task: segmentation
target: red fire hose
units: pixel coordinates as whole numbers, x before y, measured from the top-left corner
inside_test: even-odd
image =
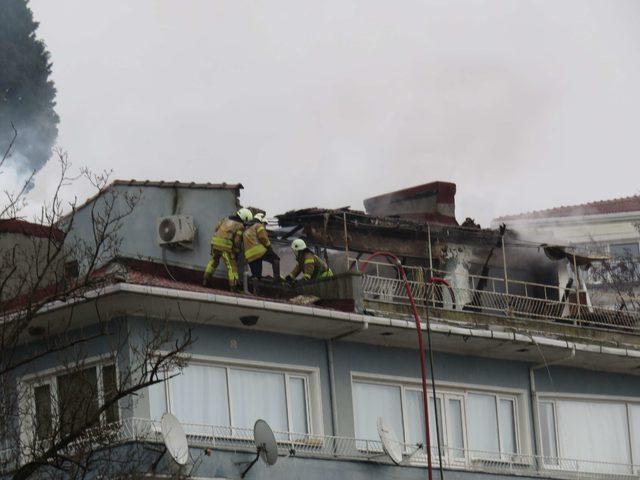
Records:
[[[405,287],[411,306],[417,331],[420,354],[420,360],[422,380],[422,392],[425,426],[425,430],[428,470],[428,479],[433,480],[432,465],[432,459],[430,433],[430,428],[426,372],[426,360],[421,322],[406,274],[398,257],[389,252],[375,252],[366,258],[362,263],[360,270],[362,273],[370,260],[378,256],[383,256],[392,261],[397,269],[404,283]],[[427,326],[429,320],[427,316]],[[434,405],[436,400],[434,397]]]

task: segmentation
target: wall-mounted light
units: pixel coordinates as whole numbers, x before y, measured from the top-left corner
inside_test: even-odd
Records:
[[[252,326],[256,325],[259,319],[259,316],[255,315],[248,315],[244,316],[241,316],[240,319],[241,323],[246,326]]]

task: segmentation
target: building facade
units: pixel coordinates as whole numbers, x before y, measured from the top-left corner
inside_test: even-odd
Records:
[[[58,429],[60,437],[74,416],[62,407],[71,387],[77,397],[88,384],[98,407],[114,388],[145,369],[139,358],[151,363],[188,334],[193,339],[176,368],[159,372],[162,381],[119,400],[115,406],[99,413],[101,423],[114,433],[105,449],[119,451],[112,476],[133,451],[137,468],[153,478],[181,475],[211,479],[236,479],[256,454],[252,428],[256,419],[265,419],[275,432],[280,457],[273,467],[259,461],[246,478],[267,479],[426,479],[427,458],[417,334],[406,285],[417,303],[424,335],[429,339],[433,377],[428,379],[431,453],[434,478],[465,479],[545,478],[640,478],[640,317],[571,302],[556,282],[545,287],[524,278],[527,269],[513,258],[502,265],[505,240],[499,233],[447,225],[393,224],[356,212],[316,212],[325,224],[324,236],[315,229],[315,217],[305,213],[295,234],[350,268],[330,279],[289,288],[267,283],[238,294],[200,285],[201,272],[208,258],[208,239],[218,218],[233,212],[240,203],[238,186],[118,182],[114,187],[140,195],[133,213],[122,220],[119,256],[105,259],[106,270],[118,272],[95,291],[49,305],[36,317],[42,324],[59,324],[73,310],[74,330],[92,334],[81,348],[44,355],[13,374],[11,384],[35,418],[15,423],[23,440]],[[166,411],[177,416],[188,437],[190,461],[180,470],[163,451],[159,420]],[[178,214],[191,215],[199,231],[187,245],[159,247],[157,237],[159,219]],[[399,466],[392,462],[378,436],[377,423],[380,417],[394,434],[404,457]],[[391,261],[366,257],[385,241],[391,252],[400,250],[409,282],[405,285]],[[0,463],[9,474],[30,457],[7,441]],[[105,195],[90,200],[78,213],[73,235],[87,235],[91,206]],[[65,375],[64,367],[74,360],[83,362],[83,382]],[[163,331],[163,340],[145,357],[150,331]],[[20,348],[33,349],[44,340],[31,336]],[[548,270],[560,272],[569,259],[560,259]],[[487,268],[465,267],[462,281],[453,281],[462,264]],[[291,215],[280,218],[283,228],[294,222]],[[459,259],[464,245],[471,257],[463,262]],[[344,236],[331,233],[342,227]]]

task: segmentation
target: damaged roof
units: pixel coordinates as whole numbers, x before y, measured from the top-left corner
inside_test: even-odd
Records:
[[[292,227],[284,238],[294,237],[303,233],[317,245],[340,249],[348,248],[352,250],[364,252],[391,251],[401,256],[420,257],[427,257],[425,246],[430,236],[432,242],[441,241],[463,242],[483,246],[495,243],[500,237],[499,230],[483,229],[476,227],[435,224],[430,224],[392,216],[382,217],[372,216],[360,211],[347,208],[335,209],[308,208],[300,210],[293,210],[277,216],[280,227]]]
[[[633,212],[640,212],[640,195],[630,196],[575,205],[558,207],[554,208],[498,217],[495,221],[524,220],[552,218],[606,214],[611,214]]]

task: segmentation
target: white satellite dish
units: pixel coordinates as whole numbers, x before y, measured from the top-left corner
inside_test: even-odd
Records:
[[[179,420],[173,415],[167,412],[161,417],[161,431],[166,450],[178,466],[185,466],[189,459],[189,449],[185,432]]]
[[[277,462],[278,458],[278,450],[276,438],[272,430],[266,421],[259,418],[254,425],[254,439],[257,451],[255,459],[248,465],[241,475],[241,478],[245,478],[244,477],[260,458],[268,465],[271,466]]]
[[[254,438],[258,452],[263,461],[270,466],[274,465],[277,461],[278,457],[278,452],[276,439],[272,430],[266,421],[259,419],[254,423]]]
[[[396,465],[399,465],[403,459],[402,447],[395,434],[385,423],[382,417],[378,417],[377,422],[377,429],[384,451]]]

